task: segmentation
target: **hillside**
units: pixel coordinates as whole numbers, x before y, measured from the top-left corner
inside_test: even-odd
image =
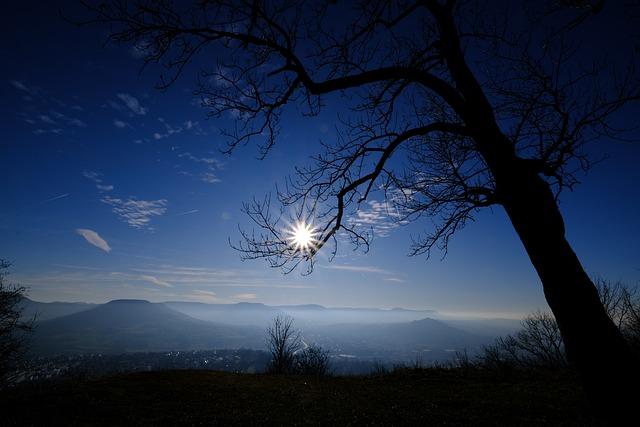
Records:
[[[293,316],[300,325],[328,325],[342,323],[376,324],[385,323],[407,322],[424,318],[436,314],[431,310],[412,310],[397,308],[389,310],[373,308],[326,307],[316,304],[271,306],[259,303],[214,304],[191,302],[180,302],[174,301],[165,303],[168,307],[198,319],[242,325],[264,326],[272,320],[278,313]]]
[[[552,372],[497,374],[480,371],[448,370],[405,371],[377,377],[345,377],[323,378],[286,377],[195,371],[172,371],[129,374],[90,380],[69,380],[62,382],[18,387],[0,396],[7,409],[3,414],[3,425],[138,425],[142,426],[189,425],[469,425],[477,426],[486,425],[591,425],[582,391],[575,379],[567,373]]]
[[[195,319],[171,309],[160,303],[152,303],[141,300],[115,300],[91,309],[39,323],[33,336],[32,349],[37,354],[72,353],[120,353],[134,351],[154,351],[245,347],[254,348],[263,344],[262,331],[256,328],[243,327],[220,324]]]
[[[44,321],[88,310],[95,307],[95,304],[83,303],[59,302],[53,302],[47,303],[35,301],[25,297],[21,301],[19,306],[22,311],[21,315],[23,319],[31,319],[35,318],[38,321]]]
[[[37,323],[32,339],[31,351],[35,355],[44,356],[57,354],[151,352],[245,348],[252,349],[265,349],[265,329],[282,308],[247,303],[220,305],[189,303],[152,303],[142,300],[115,300],[105,304],[89,306],[83,305],[71,307],[83,310]],[[375,323],[349,323],[331,324],[300,321],[296,317],[296,326],[302,330],[302,336],[306,343],[318,343],[334,355],[393,361],[415,361],[417,357],[425,362],[451,359],[456,351],[477,349],[480,344],[490,342],[487,338],[453,327],[442,321],[429,318],[405,322]],[[331,319],[331,310],[320,306],[294,306],[299,311],[314,312]],[[358,313],[357,308],[349,313]]]
[[[339,324],[316,328],[309,328],[304,336],[337,353],[346,353],[359,356],[379,357],[386,355],[391,358],[406,359],[415,359],[418,354],[425,360],[447,359],[456,352],[465,349],[473,350],[488,340],[457,328],[452,327],[441,321],[430,318],[426,318],[409,322],[376,324]]]

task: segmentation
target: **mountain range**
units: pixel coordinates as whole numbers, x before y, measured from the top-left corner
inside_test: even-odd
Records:
[[[180,350],[230,349],[240,348],[266,349],[265,330],[276,315],[283,314],[291,315],[306,344],[318,343],[333,354],[360,357],[411,359],[428,351],[431,358],[450,352],[477,348],[492,341],[495,336],[492,323],[467,321],[452,322],[426,317],[434,312],[396,309],[327,308],[319,305],[271,306],[258,303],[212,304],[189,302],[152,303],[144,300],[115,300],[105,304],[65,303],[42,303],[26,299],[22,302],[25,316],[36,316],[36,327],[32,337],[31,351],[37,355],[100,353],[111,354],[131,352],[150,352]],[[515,329],[516,321],[497,322],[505,331],[509,324]]]
[[[115,300],[105,304],[99,305],[92,308],[38,323],[34,331],[32,348],[35,353],[42,354],[86,353],[117,353],[146,351],[196,350],[218,348],[257,348],[264,331],[254,327],[242,327],[203,321],[176,311],[161,303],[152,303],[142,300]]]

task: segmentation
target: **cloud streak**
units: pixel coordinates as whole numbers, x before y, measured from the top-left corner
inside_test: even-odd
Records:
[[[253,300],[257,298],[257,294],[253,293],[242,293],[240,294],[233,295],[229,298],[233,299],[240,300]]]
[[[138,100],[138,99],[131,95],[124,93],[120,93],[116,96],[123,102],[130,112],[136,115],[146,115],[148,109],[142,106]]]
[[[373,266],[363,266],[341,265],[329,265],[324,268],[335,270],[342,270],[346,271],[363,273],[384,274],[392,274],[392,272]]]
[[[370,200],[361,204],[361,206],[355,213],[349,222],[351,227],[372,229],[374,233],[380,237],[386,237],[390,235],[391,231],[398,227],[407,223],[407,221],[402,219],[401,215],[397,209],[393,206],[393,200],[380,201],[376,200]]]
[[[169,283],[165,281],[159,279],[154,276],[147,275],[144,275],[140,276],[140,279],[158,286],[167,287],[171,287],[173,286]]]
[[[105,196],[100,200],[104,203],[112,206],[112,212],[116,214],[119,218],[130,226],[137,229],[145,229],[152,230],[150,223],[153,217],[164,215],[166,211],[167,199],[149,200],[139,200],[134,198],[130,198],[125,200],[108,196]]]
[[[108,184],[104,183],[101,173],[93,171],[83,171],[83,176],[88,179],[92,181],[96,184],[96,188],[101,192],[108,192],[113,190],[115,186]]]
[[[78,228],[80,229],[76,229],[76,233],[80,235],[90,244],[108,253],[111,251],[111,248],[107,242],[96,232],[92,230],[88,229],[84,229]]]
[[[198,209],[195,209],[191,210],[179,213],[174,216],[182,216],[194,214],[199,212],[199,210]]]
[[[200,181],[210,184],[218,183],[222,181],[217,175],[217,171],[223,169],[225,163],[214,157],[199,157],[189,152],[183,152],[178,155],[178,158],[187,160],[204,165],[205,167],[205,171],[199,174]]]
[[[52,197],[43,201],[42,204],[47,203],[62,199],[67,197],[71,194],[69,193],[65,193],[57,196]]]
[[[161,266],[146,268],[133,268],[132,271],[141,274],[145,274],[152,275],[175,285],[206,285],[218,287],[259,288],[273,288],[302,289],[313,288],[313,286],[296,284],[284,284],[279,281],[270,284],[264,277],[263,273],[253,273],[244,271],[210,268],[188,267],[165,265]]]
[[[167,288],[173,287],[172,284],[153,275],[143,274],[134,274],[119,272],[111,272],[110,275],[116,277],[121,277],[126,280],[129,280],[137,282],[144,282],[152,284],[156,286]]]

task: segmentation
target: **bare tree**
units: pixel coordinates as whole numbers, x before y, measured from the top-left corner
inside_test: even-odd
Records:
[[[316,376],[323,377],[329,375],[330,373],[329,353],[320,346],[316,344],[312,344],[295,354],[295,372],[302,375]]]
[[[293,373],[295,369],[296,354],[302,347],[301,336],[299,331],[294,328],[294,321],[293,317],[285,315],[277,315],[267,329],[267,347],[271,357],[267,372],[276,374]]]
[[[481,359],[482,363],[489,366],[503,366],[559,368],[567,366],[567,360],[564,345],[558,324],[552,314],[538,311],[525,317],[522,322],[522,329],[514,334],[498,338],[493,345],[485,347]],[[608,315],[617,326],[624,336],[634,349],[638,350],[640,341],[640,331],[637,313],[640,313],[640,300],[638,296],[637,288],[626,285],[621,282],[613,282],[600,278],[594,278],[600,299]]]
[[[640,292],[635,292],[633,293],[626,293],[624,297],[625,299],[625,305],[630,308],[626,311],[626,318],[621,330],[637,355],[640,355]]]
[[[638,286],[632,287],[621,282],[611,282],[601,278],[595,278],[594,280],[599,296],[608,315],[616,325],[630,345],[635,349],[636,353],[640,353],[640,294]]]
[[[318,113],[328,98],[341,93],[353,113],[339,121],[336,141],[322,143],[314,164],[300,169],[277,194],[281,209],[273,209],[269,197],[244,206],[259,231],[245,231],[238,248],[246,259],[266,259],[271,266],[290,271],[303,261],[311,269],[316,253],[329,244],[334,254],[338,243],[349,237],[356,246],[368,247],[372,234],[352,217],[375,192],[383,192],[399,224],[425,217],[432,218],[435,228],[414,242],[412,254],[428,254],[435,246],[446,250],[450,239],[479,209],[495,205],[504,208],[542,282],[547,301],[556,318],[565,343],[568,358],[580,372],[593,403],[613,414],[627,396],[611,394],[638,379],[638,366],[629,347],[599,301],[596,289],[566,238],[564,220],[556,202],[562,190],[573,187],[591,163],[583,148],[590,141],[620,135],[609,119],[625,105],[640,98],[632,41],[615,46],[628,65],[612,60],[585,68],[583,58],[594,49],[579,53],[577,29],[586,21],[597,22],[602,7],[623,6],[618,2],[526,2],[510,10],[501,3],[446,0],[371,0],[356,2],[225,0],[196,2],[192,8],[174,6],[168,1],[116,1],[87,5],[93,16],[85,23],[109,24],[111,40],[133,44],[146,54],[147,63],[160,62],[168,68],[159,85],[165,88],[178,78],[187,65],[211,47],[217,62],[204,71],[198,87],[204,104],[214,116],[231,113],[238,119],[230,130],[228,151],[255,139],[263,157],[275,144],[283,111],[290,106],[309,116]],[[291,240],[287,224],[293,221],[312,226],[305,242]],[[574,17],[568,21],[548,18],[560,9]],[[286,218],[287,207],[295,207],[294,218]],[[537,19],[525,20],[531,9]]]
[[[504,366],[561,368],[567,366],[567,361],[559,328],[553,315],[540,311],[529,315],[522,320],[522,329],[514,334],[498,338],[494,344],[485,348],[481,358],[484,365],[499,367]]]
[[[26,291],[24,287],[11,283],[7,283],[6,278],[10,264],[6,261],[0,258],[0,388],[12,381],[12,373],[22,359],[26,348],[26,340],[28,332],[32,331],[33,320],[26,321],[21,318],[22,310],[20,304]]]

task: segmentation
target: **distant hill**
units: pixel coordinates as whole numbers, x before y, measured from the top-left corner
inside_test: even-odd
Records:
[[[304,334],[305,338],[318,343],[336,352],[358,356],[385,355],[389,357],[407,360],[412,354],[414,361],[418,354],[425,355],[427,360],[444,359],[455,356],[455,351],[474,350],[488,341],[484,338],[451,326],[441,321],[429,318],[425,318],[420,320],[400,323],[372,324],[340,324],[308,329]],[[446,356],[446,352],[452,353]]]
[[[196,319],[176,311],[161,303],[152,303],[141,300],[115,300],[108,303],[83,311],[39,323],[33,336],[32,351],[38,354],[79,353],[118,353],[140,351],[188,350],[222,348],[262,348],[264,344],[263,331],[256,328],[243,327],[212,323]]]
[[[411,310],[396,308],[389,310],[373,308],[330,308],[315,304],[270,306],[259,303],[211,304],[192,302],[166,302],[166,306],[198,319],[240,325],[251,325],[265,328],[277,314],[288,314],[295,318],[296,322],[299,326],[311,324],[321,324],[325,325],[341,323],[369,323],[373,324],[382,323],[404,322],[421,319],[433,313],[431,310]]]
[[[494,338],[496,337],[514,333],[522,328],[521,320],[515,319],[496,318],[494,319],[448,319],[443,321],[452,326],[477,335]]]
[[[306,344],[318,343],[335,356],[394,361],[414,361],[419,358],[426,363],[437,360],[449,360],[456,356],[457,351],[468,350],[472,353],[484,344],[491,343],[497,334],[491,332],[496,330],[505,331],[518,323],[514,321],[454,321],[438,320],[426,316],[430,312],[401,309],[329,308],[318,305],[270,306],[259,303],[215,304],[183,302],[152,303],[141,300],[116,300],[100,305],[69,303],[41,303],[26,299],[25,312],[38,310],[45,314],[39,317],[32,341],[32,352],[37,355],[95,353],[155,352],[188,350],[231,349],[265,349],[265,329],[278,314],[289,314],[295,318],[295,327],[301,330]]]
[[[38,321],[43,321],[72,314],[90,309],[96,307],[96,304],[84,303],[58,302],[53,302],[47,303],[35,301],[25,297],[20,301],[20,306],[22,309],[22,319],[30,319],[34,318]]]
[[[277,308],[258,303],[249,303],[245,302],[234,304],[211,304],[192,302],[166,302],[165,305],[170,308],[179,312],[200,320],[243,326],[257,326],[264,329],[271,321],[274,317],[283,312]]]

